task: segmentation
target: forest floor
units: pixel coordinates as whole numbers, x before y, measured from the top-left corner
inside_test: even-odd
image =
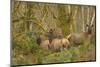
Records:
[[[62,50],[61,52],[52,52],[52,51],[39,48],[38,47],[34,53],[34,51],[32,52],[29,51],[28,53],[26,50],[21,52],[21,51],[15,49],[13,52],[15,52],[13,54],[12,61],[14,65],[21,65],[26,64],[24,65],[29,64],[41,64],[56,63],[60,63],[67,62],[65,63],[70,62],[76,62],[80,61],[78,62],[83,61],[95,61],[96,60],[95,45],[92,44],[88,46],[88,47],[83,45],[77,46],[78,47],[72,46],[71,48]]]

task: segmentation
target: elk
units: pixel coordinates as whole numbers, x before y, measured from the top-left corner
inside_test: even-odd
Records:
[[[59,51],[64,48],[67,48],[69,46],[69,42],[67,38],[63,38],[62,35],[61,31],[54,29],[50,29],[49,32],[46,33],[47,38],[48,36],[49,43],[48,48],[55,51]]]
[[[74,44],[79,45],[83,43],[88,39],[91,39],[92,33],[92,31],[93,25],[86,25],[87,28],[85,32],[77,33],[73,33],[68,35],[67,37],[71,44]]]
[[[49,46],[54,38],[55,38],[54,35],[54,29],[50,29],[49,31],[44,34],[44,37],[48,37],[46,39],[42,39],[44,38],[39,35],[37,38],[36,36],[36,43],[40,46],[45,49],[49,49]]]
[[[40,36],[38,38],[37,36],[37,41],[36,41],[39,46],[45,49],[50,50],[56,51],[60,51],[65,48],[68,48],[69,44],[70,44],[67,38],[60,38],[62,39],[56,38],[52,39],[52,42],[49,41],[49,39],[43,40],[42,39]]]
[[[93,16],[89,24],[87,21],[88,25],[87,23],[85,27],[87,29],[83,32],[79,33],[72,33],[67,36],[67,38],[70,42],[70,43],[78,45],[85,42],[87,39],[90,40],[92,39],[93,35],[93,26],[94,28],[93,22],[95,18],[95,11],[93,15]]]

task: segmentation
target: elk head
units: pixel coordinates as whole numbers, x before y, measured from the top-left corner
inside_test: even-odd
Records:
[[[84,31],[88,34],[92,34],[93,30],[93,26],[95,25],[92,24],[86,24],[86,31]]]

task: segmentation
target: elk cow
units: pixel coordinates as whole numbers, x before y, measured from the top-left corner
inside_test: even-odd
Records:
[[[40,36],[38,39],[37,37],[37,44],[41,47],[48,50],[59,51],[60,51],[65,48],[68,48],[70,43],[69,42],[67,38],[60,38],[62,39],[57,38],[53,39],[51,43],[50,42],[47,38],[47,40],[41,40]]]
[[[67,37],[70,42],[71,43],[79,45],[79,44],[84,43],[88,38],[91,42],[92,38],[94,41],[95,35],[95,31],[94,33],[93,27],[93,25],[94,27],[93,22],[96,22],[94,21],[95,19],[95,11],[94,11],[91,21],[86,22],[90,24],[86,24],[86,25],[85,29],[86,28],[85,32],[77,33],[73,33],[68,35],[68,37]],[[88,20],[88,19],[87,18],[87,20]]]
[[[91,25],[87,24],[86,27],[86,31],[85,32],[77,33],[73,33],[68,35],[67,38],[70,42],[70,43],[74,44],[79,45],[82,43],[84,43],[87,39],[91,39],[92,31],[93,25]]]
[[[55,33],[55,29],[50,29],[49,32],[48,31],[45,35],[48,39],[43,40],[39,35],[36,40],[37,44],[43,48],[55,51],[59,51],[64,48],[68,48],[69,44],[69,42],[67,38],[63,38],[62,36],[62,38],[56,37]]]

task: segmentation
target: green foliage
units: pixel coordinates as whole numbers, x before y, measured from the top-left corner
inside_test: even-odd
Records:
[[[43,61],[43,63],[54,63],[67,62],[71,62],[70,58],[71,60],[71,52],[70,54],[68,50],[66,50],[61,52],[55,53],[53,53],[43,58],[45,59],[41,61]]]

